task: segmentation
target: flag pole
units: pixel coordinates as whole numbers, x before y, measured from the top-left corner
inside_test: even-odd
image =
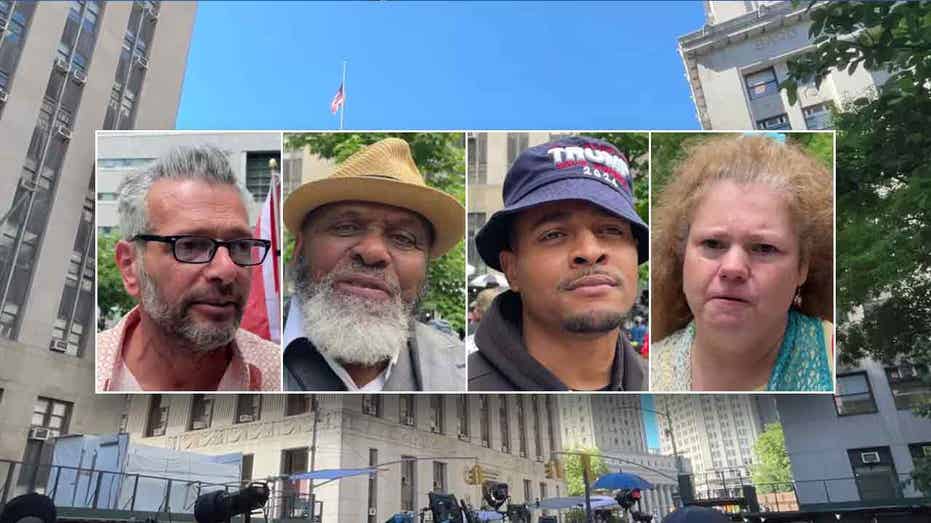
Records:
[[[342,66],[342,81],[341,79],[342,90],[343,102],[340,106],[340,114],[339,129],[343,131],[344,118],[344,114],[346,102],[346,67],[348,61],[344,60]]]

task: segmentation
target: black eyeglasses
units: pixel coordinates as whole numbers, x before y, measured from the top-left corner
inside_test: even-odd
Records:
[[[270,248],[270,240],[251,238],[244,238],[225,241],[202,236],[184,235],[163,236],[146,234],[140,234],[132,238],[137,241],[152,241],[170,244],[174,258],[178,261],[184,263],[201,264],[211,262],[219,247],[226,247],[233,262],[240,266],[252,266],[262,264]]]

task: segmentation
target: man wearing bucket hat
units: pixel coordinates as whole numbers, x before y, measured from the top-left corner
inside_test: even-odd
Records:
[[[416,306],[427,284],[428,260],[450,251],[464,236],[464,208],[450,195],[427,186],[413,160],[408,144],[399,138],[388,138],[365,148],[348,158],[327,178],[303,184],[285,200],[284,223],[296,238],[295,289],[284,331],[285,390],[320,391],[457,391],[465,387],[464,348],[459,340],[415,320]]]
[[[632,181],[626,157],[612,145],[593,138],[574,136],[530,148],[519,155],[506,176],[503,189],[505,208],[495,213],[476,235],[477,250],[487,265],[506,274],[511,289],[498,296],[481,321],[474,339],[479,350],[469,355],[469,390],[498,391],[529,390],[645,390],[648,380],[644,363],[621,333],[620,327],[637,294],[637,266],[648,259],[648,228],[634,210]]]

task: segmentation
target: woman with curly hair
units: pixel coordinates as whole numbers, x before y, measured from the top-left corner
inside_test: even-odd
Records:
[[[831,391],[833,387],[833,225],[832,180],[829,170],[797,148],[765,136],[711,138],[691,150],[661,194],[653,213],[652,268],[653,272],[651,374],[653,391]]]

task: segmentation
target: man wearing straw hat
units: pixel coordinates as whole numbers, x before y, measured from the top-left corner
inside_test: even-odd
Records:
[[[521,153],[506,175],[503,187],[504,208],[494,214],[476,235],[476,247],[487,265],[506,274],[511,289],[497,296],[483,317],[474,338],[478,351],[469,355],[469,390],[496,391],[531,390],[645,390],[648,382],[644,363],[619,331],[625,314],[630,310],[637,295],[637,268],[648,259],[648,228],[634,210],[632,183],[625,156],[609,143],[587,137],[573,136],[530,148]]]
[[[460,341],[416,321],[416,307],[426,288],[428,260],[445,254],[464,238],[464,208],[450,195],[427,186],[412,158],[408,144],[399,138],[388,138],[364,148],[339,165],[328,178],[303,184],[288,197],[284,206],[284,224],[296,236],[295,294],[291,302],[284,333],[285,390],[317,391],[455,391],[465,389],[464,348]]]

